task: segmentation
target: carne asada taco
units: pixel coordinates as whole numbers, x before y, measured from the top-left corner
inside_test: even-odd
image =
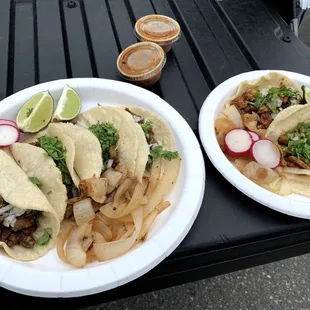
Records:
[[[51,157],[47,154],[45,150],[39,147],[34,146],[27,143],[14,143],[10,148],[13,157],[17,163],[23,170],[34,184],[36,184],[46,197],[58,215],[60,222],[63,220],[64,214],[66,209],[67,193],[65,185],[62,182],[62,176],[60,171]]]
[[[272,72],[251,83],[246,81],[240,84],[235,95],[228,100],[225,105],[226,107],[223,111],[224,115],[233,122],[236,128],[245,128],[257,133],[261,136],[263,136],[266,130],[280,112],[291,106],[295,106],[301,103],[302,99],[302,95],[301,88],[288,78],[280,73]],[[241,115],[241,119],[236,117],[236,113]]]
[[[36,185],[31,182],[31,181],[21,168],[17,165],[13,158],[6,153],[0,150],[0,241],[0,245],[8,255],[17,260],[28,261],[36,259],[42,256],[53,246],[59,231],[60,223],[57,215],[50,204],[47,199]]]
[[[88,127],[89,131],[93,133],[98,139],[101,145],[104,165],[104,170],[112,165],[113,162],[120,162],[127,166],[129,177],[135,177],[141,181],[143,174],[137,167],[137,159],[146,164],[148,159],[149,149],[145,140],[143,132],[139,125],[135,123],[131,115],[124,111],[123,110],[108,106],[100,106],[91,109],[79,115],[77,119],[78,124]]]

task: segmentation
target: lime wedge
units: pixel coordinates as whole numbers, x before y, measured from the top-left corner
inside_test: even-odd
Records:
[[[308,103],[310,103],[310,88],[308,87],[303,85],[301,88],[302,88],[304,100]]]
[[[60,98],[57,104],[53,117],[53,121],[66,121],[71,120],[76,117],[79,113],[81,108],[81,103],[80,99],[78,95],[70,86],[66,84],[63,90]]]
[[[29,99],[21,108],[17,116],[16,121],[17,126],[20,130],[24,132],[33,133],[37,132],[46,126],[50,122],[53,112],[53,99],[47,90],[36,94]]]

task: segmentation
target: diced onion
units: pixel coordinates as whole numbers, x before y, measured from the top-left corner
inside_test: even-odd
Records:
[[[17,208],[19,207],[14,207],[14,208],[10,210],[10,214],[15,214],[16,216],[17,217],[23,215],[26,211],[25,209]]]
[[[6,227],[10,227],[8,226],[14,227],[16,220],[16,215],[14,214],[10,214],[9,216],[5,217],[3,221],[3,225]]]
[[[275,119],[277,115],[277,113],[272,113],[271,115],[273,120],[274,119]]]
[[[297,103],[297,99],[295,98],[291,98],[290,100],[291,104],[295,105]]]
[[[94,246],[94,251],[98,260],[103,261],[115,258],[129,251],[134,244],[141,231],[143,219],[143,209],[139,208],[132,213],[133,218],[135,227],[135,231],[131,237],[127,239],[110,242],[104,243],[100,242],[100,243],[95,242],[93,246]]]
[[[112,166],[112,165],[114,161],[113,159],[109,159],[107,162],[107,168],[113,167]]]
[[[108,185],[107,194],[111,193],[118,185],[119,187],[120,182],[122,178],[122,173],[113,169],[108,169],[103,173],[102,177],[107,179]]]
[[[282,100],[278,97],[277,96],[276,102],[278,107],[281,107],[282,105]]]
[[[8,206],[1,207],[0,210],[0,215],[4,214],[5,212],[9,211],[14,207],[10,205],[6,205]]]
[[[75,220],[78,226],[80,226],[94,219],[95,215],[94,211],[92,206],[91,199],[87,198],[78,202],[73,205],[73,211]]]

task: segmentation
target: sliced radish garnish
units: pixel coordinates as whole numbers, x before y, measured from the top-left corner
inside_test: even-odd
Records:
[[[262,165],[266,166],[270,168],[275,168],[280,164],[281,156],[280,150],[278,148],[273,142],[267,139],[262,139],[253,143],[251,150],[252,154],[253,157],[256,162]]]
[[[10,125],[16,127],[17,127],[16,123],[14,121],[6,119],[0,119],[0,125]]]
[[[230,155],[234,157],[237,157],[245,155],[250,151],[253,141],[249,133],[246,131],[242,129],[234,129],[232,130],[226,134],[225,139],[225,148]]]
[[[258,134],[254,132],[250,131],[247,132],[251,135],[251,137],[254,142],[259,140],[260,138]]]
[[[11,125],[1,125],[0,123],[0,147],[3,147],[8,146],[18,141],[20,137],[20,133],[18,129],[15,127]]]

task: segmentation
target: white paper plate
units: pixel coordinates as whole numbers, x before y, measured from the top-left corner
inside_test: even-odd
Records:
[[[175,134],[177,149],[182,157],[180,173],[172,193],[167,197],[171,202],[172,206],[163,212],[156,220],[150,230],[146,241],[121,257],[104,263],[95,262],[79,270],[65,264],[57,256],[56,249],[52,250],[43,257],[32,262],[19,262],[11,259],[0,250],[0,286],[24,294],[45,297],[71,297],[88,295],[108,290],[129,282],[141,276],[157,265],[173,251],[185,237],[192,225],[199,211],[204,193],[205,179],[205,172],[204,163],[199,143],[184,118],[166,102],[156,95],[144,89],[125,83],[109,80],[89,78],[81,78],[77,79],[59,80],[34,86],[19,92],[3,100],[0,104],[0,114],[1,118],[15,119],[18,110],[24,102],[37,92],[48,90],[57,101],[66,82],[76,90],[80,97],[83,105],[83,111],[95,106],[99,103],[103,105],[137,105],[154,111],[166,119]]]
[[[244,80],[253,81],[270,72],[278,72],[285,75],[300,85],[310,85],[310,77],[296,73],[278,70],[259,70],[240,74],[225,81],[213,90],[206,99],[200,112],[199,121],[199,131],[201,140],[205,150],[210,160],[220,173],[233,185],[243,193],[259,203],[282,213],[296,217],[310,219],[310,198],[305,196],[294,194],[287,196],[280,196],[265,189],[255,184],[243,175],[229,162],[219,146],[216,137],[214,126],[214,121],[218,116],[226,100],[234,94],[238,86]],[[249,213],[251,207],[249,205]]]

